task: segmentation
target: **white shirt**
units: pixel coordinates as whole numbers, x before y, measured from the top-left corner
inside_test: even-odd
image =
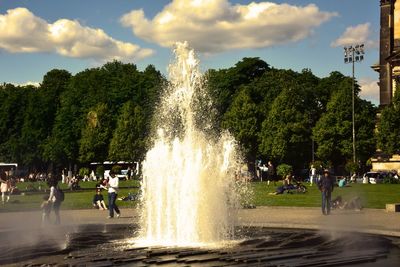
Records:
[[[56,200],[55,194],[55,190],[56,190],[54,186],[51,186],[50,191],[50,193],[48,201],[53,202],[53,204]]]
[[[110,175],[108,183],[108,193],[116,193],[118,189],[119,183],[119,178],[117,176],[111,177]]]
[[[259,167],[261,171],[266,172],[268,171],[268,167],[267,167],[264,165]]]
[[[314,176],[316,175],[316,168],[311,168],[311,175]]]

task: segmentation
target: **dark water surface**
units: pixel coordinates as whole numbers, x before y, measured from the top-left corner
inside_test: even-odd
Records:
[[[276,229],[253,227],[243,227],[236,229],[237,240],[222,248],[198,248],[154,247],[140,246],[133,241],[136,228],[132,225],[103,225],[94,224],[90,225],[50,227],[46,229],[24,230],[1,232],[0,255],[0,265],[4,266],[90,266],[94,267],[107,266],[396,266],[400,266],[400,239],[389,237],[356,233],[330,232],[321,232],[308,230]]]

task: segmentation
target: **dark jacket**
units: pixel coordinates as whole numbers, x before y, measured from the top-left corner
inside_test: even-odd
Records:
[[[332,192],[335,184],[334,178],[331,176],[325,176],[325,175],[321,177],[318,183],[319,190],[325,192],[323,191],[327,191]]]

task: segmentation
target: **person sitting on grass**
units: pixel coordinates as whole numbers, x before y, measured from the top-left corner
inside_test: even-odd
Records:
[[[332,200],[331,205],[332,208],[335,209],[351,209],[356,211],[360,211],[363,207],[362,206],[362,202],[360,198],[361,197],[356,196],[352,198],[348,201],[344,201],[341,196],[337,196],[336,198]]]
[[[341,187],[346,187],[347,185],[347,180],[345,176],[343,176],[339,181],[338,186]]]
[[[138,196],[135,194],[133,194],[129,192],[128,195],[129,196],[123,197],[124,196],[117,198],[117,199],[121,201],[134,201],[138,199]]]
[[[291,193],[290,189],[291,190],[294,190],[295,188],[296,187],[292,184],[291,183],[291,179],[292,179],[291,175],[287,175],[283,181],[283,185],[277,187],[275,192],[269,193],[271,195],[277,195],[282,194],[286,192],[287,193]]]
[[[107,210],[106,204],[105,204],[103,196],[100,189],[98,189],[97,188],[96,193],[93,198],[93,207],[98,209],[101,210]]]

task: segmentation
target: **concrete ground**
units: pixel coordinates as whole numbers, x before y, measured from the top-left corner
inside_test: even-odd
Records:
[[[360,211],[340,210],[333,210],[330,216],[322,216],[320,208],[280,207],[258,207],[254,209],[243,209],[238,212],[238,225],[278,228],[311,229],[325,231],[325,230],[340,231],[354,231],[384,235],[400,237],[400,212],[392,213],[379,209],[364,209]],[[108,211],[90,210],[61,210],[61,220],[63,225],[96,224],[125,224],[137,222],[138,218],[137,210],[133,209],[121,209],[121,218],[107,219]],[[20,212],[0,213],[0,232],[20,228],[31,228],[40,227],[41,219],[41,211],[35,211],[33,212]]]

